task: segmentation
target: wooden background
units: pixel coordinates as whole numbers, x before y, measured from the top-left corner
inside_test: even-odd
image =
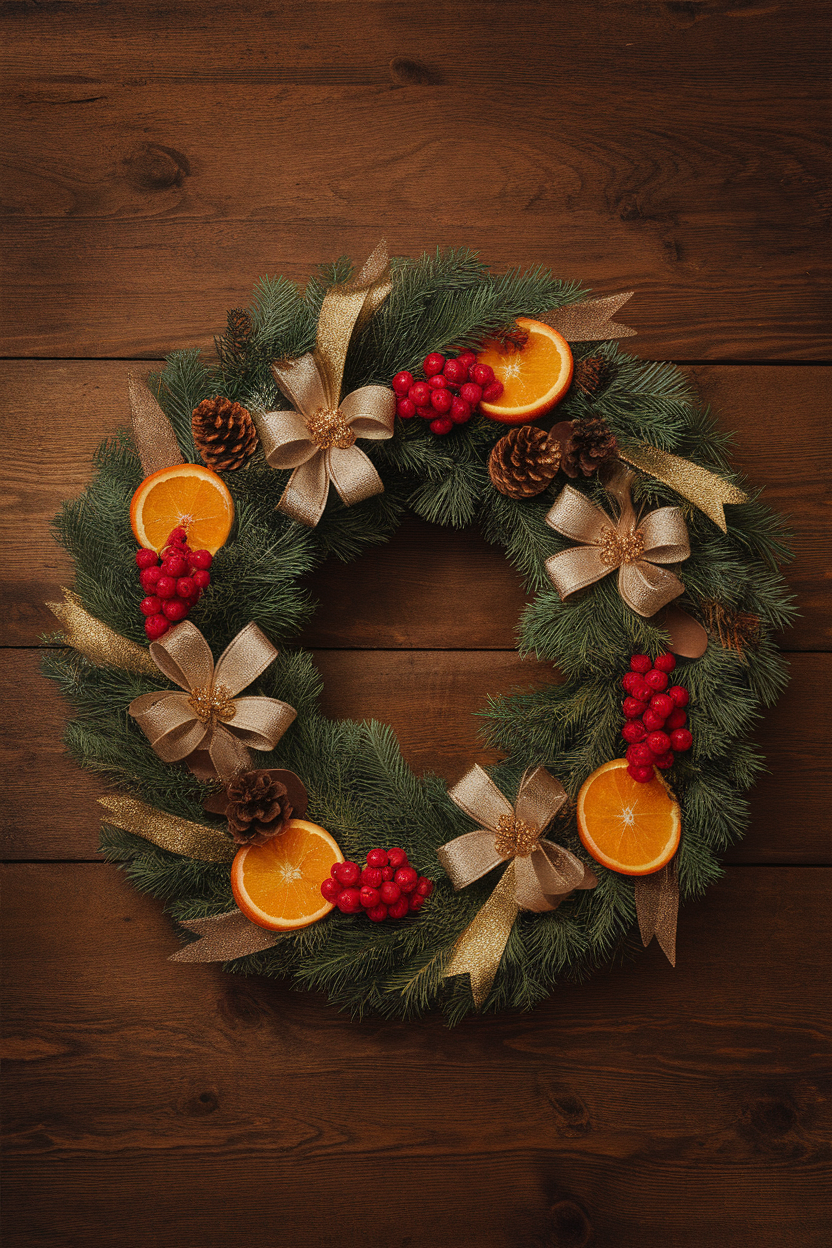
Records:
[[[830,1142],[828,1055],[829,830],[825,704],[829,691],[828,375],[823,300],[829,269],[824,34],[829,9],[818,0],[573,0],[569,5],[348,0],[134,3],[123,0],[21,0],[1,5],[4,107],[3,588],[4,763],[6,1248],[198,1248],[467,1245],[488,1248],[818,1247],[824,1239]],[[315,996],[165,960],[177,942],[164,912],[96,858],[98,784],[62,756],[63,705],[38,672],[38,637],[53,624],[43,604],[72,573],[47,531],[60,500],[82,489],[98,439],[125,421],[127,365],[192,343],[205,346],[265,270],[304,279],[318,259],[367,254],[382,235],[399,254],[467,242],[498,267],[541,262],[602,292],[635,287],[625,320],[639,329],[638,354],[683,363],[736,435],[737,461],[793,521],[797,559],[788,574],[804,615],[782,641],[794,674],[788,694],[758,729],[772,769],[754,793],[752,829],[705,900],[684,908],[675,973],[654,947],[628,966],[559,992],[532,1014],[469,1021],[450,1033],[441,1022],[352,1024]],[[323,605],[303,640],[318,652],[332,715],[376,716],[395,725],[411,763],[455,779],[482,751],[471,714],[487,693],[551,677],[546,667],[514,656],[513,627],[524,597],[515,576],[473,531],[455,536],[412,519],[386,549],[311,581]]]

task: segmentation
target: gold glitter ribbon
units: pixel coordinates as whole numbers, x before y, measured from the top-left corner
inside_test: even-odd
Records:
[[[299,522],[314,528],[324,511],[331,482],[345,505],[350,506],[383,491],[383,484],[370,459],[355,445],[356,439],[383,440],[393,436],[395,420],[395,397],[391,389],[377,385],[364,386],[341,399],[344,365],[352,335],[365,324],[391,291],[387,250],[382,241],[355,278],[328,291],[320,308],[315,351],[298,359],[271,365],[275,381],[296,410],[253,413],[267,462],[275,469],[294,469],[277,508]]]
[[[682,562],[690,556],[689,536],[682,512],[676,507],[660,508],[637,520],[631,498],[630,488],[634,475],[622,468],[608,481],[606,487],[620,505],[617,523],[578,490],[566,485],[546,516],[546,523],[556,531],[581,544],[552,556],[545,561],[546,570],[562,600],[618,569],[618,589],[627,605],[639,615],[649,618],[684,591],[684,585],[672,572],[658,565]]]
[[[569,342],[596,341],[633,336],[638,331],[610,319],[613,315],[633,295],[634,291],[628,291],[591,299],[550,310],[539,319],[556,329]]]
[[[456,891],[468,886],[508,858],[508,866],[492,894],[458,939],[443,977],[469,973],[475,1006],[480,1009],[487,998],[517,914],[523,909],[539,913],[554,910],[574,889],[593,889],[597,882],[594,873],[566,849],[541,835],[568,798],[560,782],[541,766],[524,772],[513,807],[480,766],[474,765],[448,793],[456,805],[482,826],[441,846],[436,852]]]
[[[618,449],[619,458],[647,473],[672,488],[706,514],[723,532],[727,532],[727,524],[723,508],[725,504],[740,504],[748,501],[748,495],[736,486],[717,475],[681,457],[673,455],[646,444],[631,450]]]
[[[47,602],[46,606],[62,622],[67,643],[95,665],[117,667],[127,671],[156,676],[157,669],[146,648],[120,635],[92,615],[83,607],[77,594],[61,586],[64,599],[61,603]]]
[[[97,799],[107,812],[106,822],[136,835],[168,851],[202,861],[225,863],[231,862],[238,848],[229,838],[217,830],[159,810],[137,799],[117,794],[109,794]]]
[[[225,779],[251,767],[249,748],[270,751],[296,717],[296,709],[279,700],[260,696],[237,698],[237,694],[260,676],[279,654],[256,624],[250,623],[232,640],[215,665],[209,646],[198,629],[186,620],[150,646],[150,655],[158,669],[185,692],[162,691],[136,697],[127,709],[146,734],[155,752],[166,762],[179,761],[206,750],[216,774]]]
[[[283,934],[263,928],[251,922],[237,909],[220,915],[194,920],[180,920],[181,926],[199,935],[201,939],[190,943],[169,957],[169,961],[192,962],[228,961],[271,948],[283,938]]]
[[[654,935],[672,966],[676,965],[676,937],[679,900],[679,891],[675,857],[663,869],[648,875],[636,877],[635,886],[635,897],[638,923],[643,944],[646,948]]]
[[[141,382],[132,374],[128,374],[128,394],[135,442],[141,461],[145,478],[164,468],[184,462],[175,434],[169,420],[145,383]]]

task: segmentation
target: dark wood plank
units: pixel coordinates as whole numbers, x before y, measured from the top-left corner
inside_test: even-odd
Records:
[[[8,604],[0,628],[2,644],[33,644],[55,624],[44,604],[72,575],[70,563],[52,541],[48,528],[63,499],[76,495],[89,479],[91,454],[102,437],[128,422],[125,362],[6,361],[0,364],[3,392],[15,395],[15,420],[7,419],[7,450],[0,474],[6,506],[0,521],[6,556],[0,568],[0,587]],[[331,562],[310,578],[309,587],[321,604],[302,641],[313,647],[509,648],[514,644],[516,623],[525,600],[520,581],[497,547],[488,546],[474,530],[455,532],[410,518],[390,542],[346,566]],[[796,561],[784,570],[804,613],[781,642],[789,650],[827,649],[830,645],[830,581],[818,573],[830,561],[830,536],[823,519],[828,493],[830,371],[820,367],[786,368],[703,366],[693,371],[705,400],[713,402],[723,428],[736,430],[737,461],[774,507],[792,516]],[[19,542],[21,517],[25,517],[27,541]]]
[[[493,762],[499,755],[483,747],[476,711],[485,705],[488,695],[550,682],[554,673],[549,665],[519,658],[514,652],[362,651],[317,651],[315,658],[325,680],[324,712],[336,718],[377,719],[393,726],[406,759],[417,772],[434,771],[453,784],[470,764]],[[95,858],[101,813],[96,800],[106,787],[103,781],[79,770],[63,752],[60,741],[67,709],[52,685],[39,675],[37,652],[0,651],[0,681],[8,711],[0,736],[6,778],[6,801],[2,812],[3,856],[7,859]],[[828,801],[828,739],[822,715],[807,715],[806,707],[824,704],[832,692],[832,655],[795,655],[791,683],[776,709],[767,714],[756,737],[771,770],[751,793],[751,830],[729,856],[732,861],[775,863],[832,863]]]
[[[225,976],[218,967],[171,965],[176,938],[161,909],[107,866],[6,866],[5,1052],[7,1248],[137,1248],[178,1242],[218,1248],[265,1244],[477,1245],[511,1248],[595,1243],[623,1248],[694,1248],[729,1237],[738,1248],[818,1248],[826,1242],[825,1175],[829,1158],[828,978],[823,975],[831,929],[822,870],[738,867],[681,917],[678,969],[672,971],[655,948],[582,986],[564,986],[531,1014],[474,1020],[449,1033],[437,1016],[412,1025],[348,1022],[315,997],[298,996],[277,982]]]

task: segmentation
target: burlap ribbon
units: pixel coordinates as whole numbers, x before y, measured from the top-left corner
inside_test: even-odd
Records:
[[[638,923],[643,944],[646,948],[654,935],[672,966],[676,965],[676,937],[679,900],[679,890],[675,856],[663,869],[648,875],[635,877],[635,898]]]
[[[227,835],[209,826],[168,814],[137,799],[120,794],[109,794],[97,800],[107,811],[106,822],[138,836],[170,852],[201,861],[231,863],[238,847]]]
[[[139,696],[127,709],[145,733],[155,751],[166,763],[186,759],[197,751],[206,751],[216,774],[225,779],[252,766],[249,748],[270,751],[296,717],[296,709],[277,699],[258,696],[238,698],[237,694],[260,676],[279,654],[256,624],[250,623],[232,640],[215,665],[205,638],[193,624],[186,620],[150,646],[150,654],[158,669],[185,692],[166,691]]]
[[[46,602],[47,606],[63,625],[66,642],[96,666],[111,666],[146,675],[157,675],[157,669],[146,648],[124,637],[90,614],[82,605],[79,596],[62,586],[63,603]]]
[[[566,598],[617,570],[619,592],[629,607],[642,617],[651,617],[670,601],[684,592],[684,585],[674,573],[659,565],[679,563],[690,556],[689,534],[682,513],[677,507],[663,507],[637,520],[632,502],[630,488],[634,474],[622,469],[608,481],[606,487],[619,504],[619,516],[616,522],[579,491],[570,486],[564,487],[546,517],[546,523],[556,531],[581,544],[550,557],[544,562],[547,572],[561,598]]]
[[[723,532],[727,532],[727,524],[724,511],[724,504],[740,504],[748,501],[748,495],[738,487],[714,473],[679,456],[672,455],[647,443],[628,450],[618,449],[619,458],[668,485],[691,502],[712,520]]]
[[[197,962],[228,961],[262,951],[272,947],[284,938],[285,934],[269,930],[252,923],[238,909],[223,914],[200,919],[180,921],[182,926],[201,937],[170,956],[168,960],[180,962]]]
[[[172,425],[157,401],[145,383],[141,382],[132,374],[128,374],[128,392],[135,443],[141,460],[143,472],[146,477],[164,468],[184,462]]]
[[[344,364],[354,330],[361,327],[389,294],[391,286],[386,245],[381,242],[354,280],[328,290],[320,312],[315,351],[298,359],[272,364],[274,379],[296,410],[253,413],[267,461],[274,469],[294,469],[277,508],[311,528],[317,524],[325,508],[331,481],[345,505],[350,506],[383,491],[383,484],[372,462],[356,444],[356,439],[381,440],[392,437],[395,423],[395,395],[386,386],[367,385],[341,398]]]
[[[597,341],[634,336],[638,331],[610,319],[632,296],[634,291],[625,291],[606,296],[584,300],[578,303],[570,304],[551,310],[539,318],[557,330],[569,342]]]
[[[565,848],[541,836],[568,798],[560,782],[542,767],[527,770],[522,777],[514,807],[479,766],[474,765],[449,793],[450,798],[481,827],[441,846],[436,853],[456,890],[466,887],[503,862],[509,863],[493,893],[458,939],[444,977],[469,973],[475,1006],[480,1009],[488,995],[517,914],[523,909],[540,913],[553,910],[576,889],[593,889],[597,882],[594,873]]]

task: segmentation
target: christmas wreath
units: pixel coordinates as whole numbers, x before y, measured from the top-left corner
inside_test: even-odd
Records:
[[[229,971],[290,978],[356,1014],[414,1017],[439,1004],[453,1023],[473,1009],[531,1008],[560,981],[577,980],[654,935],[673,962],[678,901],[699,896],[720,874],[719,854],[744,834],[748,816],[745,793],[764,763],[747,734],[784,687],[787,672],[772,637],[793,615],[778,565],[789,555],[781,522],[731,473],[724,436],[674,365],[637,361],[616,344],[633,331],[611,319],[629,295],[596,298],[542,270],[493,275],[466,249],[390,261],[381,245],[358,273],[345,258],[321,268],[302,291],[284,277],[261,279],[248,310],[232,310],[211,362],[195,350],[176,351],[146,384],[128,380],[133,428],[99,445],[93,482],[56,519],[56,537],[76,561],[75,587],[51,607],[63,624],[44,663],[75,709],[64,739],[75,760],[108,780],[100,850],[141,889],[161,899],[182,928],[177,960],[222,960]],[[552,685],[490,700],[480,713],[486,740],[505,757],[488,773],[475,765],[450,789],[434,775],[414,776],[384,724],[327,720],[317,706],[322,684],[310,656],[291,642],[314,607],[299,579],[331,556],[345,561],[391,536],[406,509],[441,526],[479,525],[487,541],[500,544],[534,596],[519,622],[519,650],[553,662]]]

